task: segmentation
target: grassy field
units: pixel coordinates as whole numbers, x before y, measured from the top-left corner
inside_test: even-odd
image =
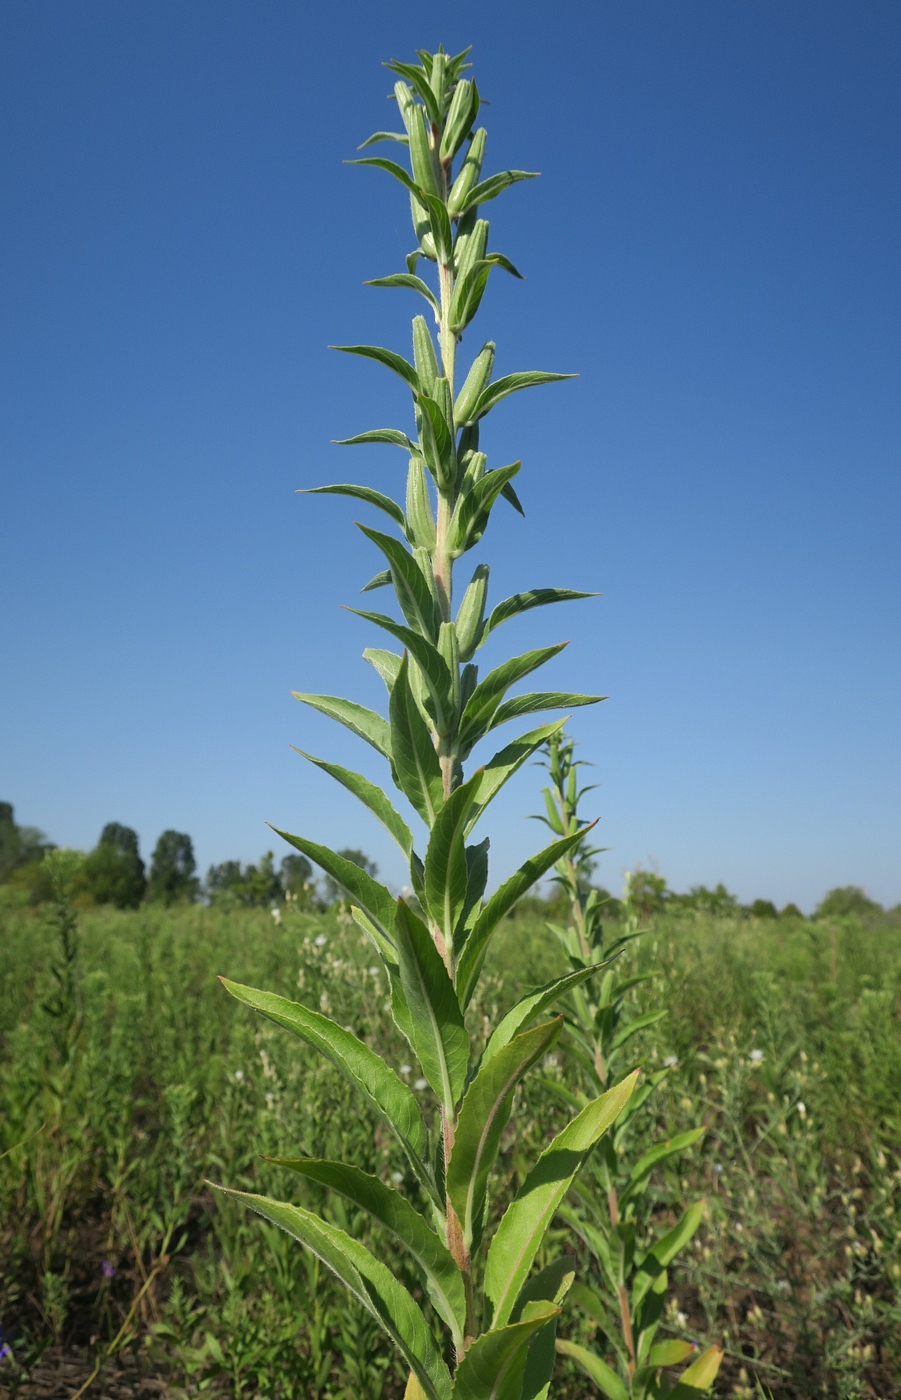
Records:
[[[194,1395],[399,1398],[405,1379],[374,1325],[296,1244],[214,1195],[207,1179],[310,1201],[315,1191],[260,1158],[281,1155],[347,1156],[385,1177],[404,1170],[387,1135],[333,1070],[290,1036],[254,1019],[220,991],[217,972],[320,1006],[403,1066],[413,1059],[387,1014],[385,982],[355,926],[343,916],[215,910],[92,911],[81,918],[78,955],[65,971],[58,933],[45,913],[10,907],[0,914],[0,1154],[0,1323],[10,1355],[0,1365],[0,1389],[28,1394],[48,1356],[74,1358],[86,1379],[92,1357],[107,1346],[152,1382]],[[776,1396],[892,1397],[901,1394],[901,929],[890,922],[716,919],[661,916],[629,956],[661,977],[635,992],[635,1012],[665,1004],[670,1016],[636,1038],[635,1060],[651,1067],[678,1060],[638,1134],[675,1133],[705,1121],[708,1133],[691,1153],[656,1173],[649,1204],[663,1222],[679,1197],[706,1196],[707,1218],[674,1282],[667,1332],[726,1347],[718,1395],[751,1395],[757,1377]],[[508,920],[499,934],[473,1027],[509,1005],[520,990],[562,970],[559,951],[535,912]],[[507,1189],[519,1179],[564,1111],[546,1079],[571,1073],[562,1051],[529,1090],[535,1125],[527,1139],[516,1136],[527,1115],[513,1113],[504,1152]],[[367,1222],[332,1199],[316,1198],[335,1221],[365,1237]],[[590,1383],[560,1365],[555,1395],[585,1397]],[[561,1333],[583,1339],[590,1335],[575,1315],[565,1315]],[[88,1394],[105,1395],[103,1375]]]

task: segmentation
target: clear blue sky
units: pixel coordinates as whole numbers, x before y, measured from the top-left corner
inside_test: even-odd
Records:
[[[406,349],[414,298],[360,285],[399,268],[413,241],[403,194],[387,177],[341,164],[390,114],[383,60],[422,47],[472,45],[489,128],[489,166],[542,170],[491,207],[493,240],[528,276],[523,284],[496,273],[474,331],[498,342],[498,369],[578,370],[578,381],[516,397],[492,416],[489,443],[495,463],[521,457],[525,522],[504,507],[483,542],[495,599],[529,585],[599,588],[603,598],[529,616],[503,630],[495,656],[569,636],[549,683],[610,695],[571,726],[596,771],[606,883],[617,887],[623,867],[652,858],[675,888],[722,879],[741,896],[812,906],[829,886],[857,882],[885,904],[901,900],[899,433],[901,426],[901,9],[895,0],[700,0],[560,3],[315,5],[283,0],[7,0],[0,12],[2,245],[0,578],[3,596],[1,795],[59,843],[89,848],[109,819],[135,826],[146,857],[165,826],[191,832],[200,861],[257,857],[271,843],[265,820],[338,845],[362,845],[397,885],[404,876],[380,831],[350,797],[290,752],[291,743],[381,776],[372,751],[290,699],[292,687],[381,702],[381,683],[358,656],[373,632],[340,609],[378,566],[347,502],[296,497],[295,488],[351,478],[401,491],[405,459],[390,449],[338,449],[329,440],[380,424],[408,425],[405,388],[376,367],[328,353],[327,344],[370,340]],[[490,823],[496,879],[535,846],[539,772],[524,769]]]

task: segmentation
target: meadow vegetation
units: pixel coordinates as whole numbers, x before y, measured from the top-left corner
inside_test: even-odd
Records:
[[[7,898],[0,935],[0,1309],[7,1356],[0,1371],[5,1389],[23,1388],[42,1351],[91,1357],[109,1347],[134,1355],[145,1372],[188,1394],[400,1397],[407,1377],[379,1328],[318,1264],[281,1232],[207,1189],[207,1177],[306,1203],[360,1239],[376,1238],[365,1216],[266,1161],[265,1156],[351,1157],[388,1182],[409,1171],[392,1138],[330,1065],[306,1047],[213,993],[219,970],[322,1008],[402,1068],[410,1057],[389,1012],[387,980],[341,903],[321,915],[283,905],[279,923],[264,909],[187,906],[90,910],[67,932],[52,905],[36,911]],[[682,1157],[663,1161],[650,1177],[648,1205],[659,1228],[674,1219],[673,1201],[706,1198],[705,1219],[673,1275],[663,1336],[726,1347],[717,1393],[749,1396],[757,1377],[776,1396],[890,1397],[901,1388],[901,1037],[901,928],[894,918],[843,914],[814,921],[727,916],[673,908],[652,917],[648,932],[621,955],[633,975],[657,967],[661,976],[628,994],[627,1021],[653,1005],[670,1014],[633,1037],[631,1060],[650,1072],[676,1061],[636,1121],[636,1148],[705,1125],[704,1137]],[[527,989],[565,970],[565,957],[536,901],[501,925],[469,1023],[475,1039]],[[579,1074],[559,1046],[523,1087],[500,1150],[501,1182],[491,1211],[498,1215],[545,1141],[567,1116],[556,1090]],[[561,1333],[599,1351],[599,1335],[583,1311],[565,1303]],[[590,1383],[561,1358],[555,1393],[583,1398]],[[557,1219],[546,1252],[573,1248],[573,1232]],[[404,1077],[427,1102],[432,1094],[411,1066]],[[591,1274],[589,1251],[576,1241],[581,1274]]]

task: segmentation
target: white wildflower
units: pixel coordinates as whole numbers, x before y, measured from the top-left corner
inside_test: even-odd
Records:
[[[244,1078],[244,1074],[243,1070],[239,1069],[234,1072],[234,1078],[235,1082],[239,1083],[243,1082]]]
[[[274,906],[271,910],[271,914],[274,921],[277,925],[281,923],[281,910]]]
[[[412,1071],[412,1067],[408,1064],[402,1064],[399,1068],[399,1073],[404,1077],[408,1076]]]
[[[673,1055],[669,1055],[664,1058],[663,1064],[667,1068],[675,1068],[678,1064],[678,1058]]]
[[[423,1091],[428,1087],[428,1083],[425,1078],[419,1077],[414,1083],[414,1088],[418,1091]]]
[[[688,1320],[688,1315],[684,1312],[678,1311],[676,1315],[676,1320],[678,1325],[683,1328],[687,1326]]]
[[[802,1119],[806,1116],[806,1112],[807,1112],[805,1103],[802,1101],[797,1102],[797,1111],[799,1115]]]
[[[764,1063],[764,1055],[763,1051],[757,1048],[753,1048],[750,1052],[749,1058],[752,1064],[758,1065]]]
[[[323,934],[319,934],[315,939],[313,944],[317,947],[322,947],[326,945],[328,941],[327,937]]]
[[[400,1185],[403,1181],[403,1174],[399,1171],[394,1171],[391,1175],[391,1179],[396,1185]]]

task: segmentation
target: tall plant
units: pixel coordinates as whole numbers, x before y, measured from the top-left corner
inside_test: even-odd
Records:
[[[648,1075],[598,1149],[574,1192],[575,1206],[563,1202],[559,1212],[583,1239],[591,1255],[593,1278],[573,1285],[572,1299],[598,1329],[602,1349],[593,1350],[568,1340],[557,1340],[557,1350],[575,1360],[609,1400],[686,1400],[713,1387],[723,1354],[716,1345],[696,1357],[694,1344],[677,1338],[657,1339],[667,1295],[669,1269],[701,1224],[705,1202],[693,1202],[670,1230],[655,1233],[641,1205],[655,1169],[701,1140],[703,1126],[658,1142],[637,1155],[629,1138],[636,1114],[670,1073],[671,1065]],[[544,790],[546,814],[541,818],[559,838],[576,837],[557,863],[554,878],[569,899],[569,925],[551,924],[574,970],[611,963],[592,986],[575,985],[564,1000],[566,1023],[563,1043],[583,1079],[581,1091],[550,1081],[571,1106],[581,1108],[628,1067],[635,1036],[667,1015],[665,1008],[630,1014],[630,993],[656,976],[655,972],[631,973],[613,960],[641,931],[627,876],[622,922],[611,937],[605,937],[603,896],[589,882],[596,850],[589,845],[590,827],[579,811],[581,799],[592,787],[581,787],[573,739],[557,731],[546,744],[546,764],[551,782]],[[689,1360],[674,1389],[665,1373]]]
[[[435,1122],[428,1125],[416,1096],[378,1054],[326,1016],[277,996],[225,982],[230,993],[314,1046],[342,1072],[394,1132],[418,1186],[417,1204],[352,1164],[302,1158],[282,1165],[347,1197],[397,1238],[412,1258],[450,1345],[439,1348],[426,1317],[404,1284],[365,1246],[303,1206],[232,1192],[316,1253],[387,1329],[411,1370],[408,1393],[436,1400],[546,1395],[551,1376],[558,1302],[572,1277],[569,1259],[529,1277],[547,1228],[587,1155],[627,1104],[636,1075],[591,1100],[541,1154],[489,1240],[485,1227],[489,1181],[518,1082],[560,1036],[562,1017],[533,1023],[565,992],[594,974],[593,966],[580,968],[523,999],[496,1027],[479,1057],[464,1024],[493,933],[516,901],[581,839],[581,833],[557,840],[522,866],[487,900],[488,840],[470,841],[474,827],[505,782],[564,724],[561,719],[518,736],[473,772],[463,768],[477,744],[503,724],[529,714],[592,703],[601,697],[546,691],[507,697],[512,687],[562,651],[559,643],[509,659],[480,679],[475,654],[503,623],[537,606],[590,596],[573,590],[543,588],[517,594],[486,610],[489,568],[480,563],[454,611],[454,564],[481,540],[500,496],[520,509],[512,484],[520,463],[489,469],[479,442],[481,421],[512,393],[570,376],[528,371],[492,379],[496,347],[489,340],[462,375],[457,368],[458,345],[479,307],[493,267],[520,276],[508,258],[488,248],[489,225],[478,210],[529,173],[515,170],[483,177],[487,132],[476,125],[481,101],[464,54],[418,52],[419,64],[390,63],[403,132],[379,132],[363,145],[389,140],[408,149],[411,170],[386,158],[366,156],[355,163],[383,169],[408,190],[417,245],[401,271],[370,285],[413,290],[425,300],[436,331],[421,314],[413,320],[413,358],[368,344],[336,347],[389,368],[411,390],[415,438],[398,428],[377,428],[346,441],[397,445],[409,456],[404,505],[369,487],[341,484],[315,490],[356,498],[385,513],[399,534],[359,526],[386,564],[366,588],[393,587],[401,619],[370,610],[358,613],[399,643],[401,651],[376,648],[363,652],[387,685],[388,718],[343,697],[303,694],[297,698],[352,730],[387,761],[393,783],[428,829],[424,857],[417,854],[411,829],[383,790],[361,775],[308,754],[303,755],[351,791],[384,825],[408,860],[415,901],[396,900],[366,872],[320,843],[278,832],[348,892],[356,921],[373,943],[390,977],[393,1013],[438,1101]],[[420,259],[436,267],[436,289],[416,273]]]

